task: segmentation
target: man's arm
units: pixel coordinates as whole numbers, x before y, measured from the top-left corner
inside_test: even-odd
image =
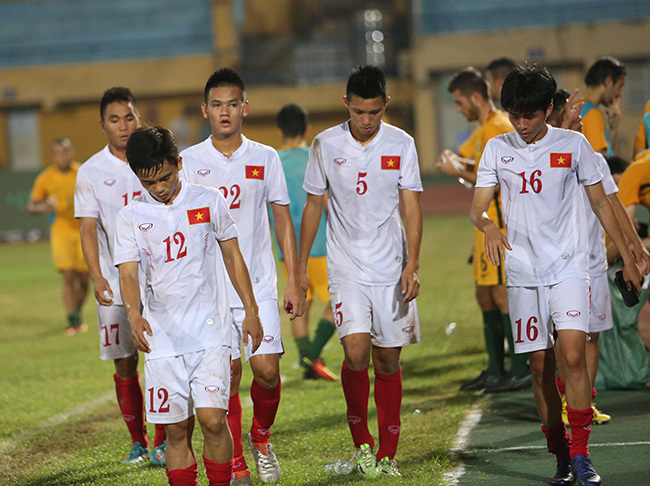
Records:
[[[89,275],[94,285],[95,298],[101,305],[108,306],[113,305],[113,292],[107,280],[103,277],[99,260],[99,248],[97,236],[97,218],[83,217],[79,218],[82,249],[89,271]]]
[[[245,317],[242,324],[242,332],[244,345],[248,345],[248,335],[252,340],[252,352],[256,351],[261,343],[264,335],[262,324],[259,318],[259,312],[252,286],[248,269],[241,253],[237,238],[233,238],[228,240],[218,242],[221,249],[224,263],[229,276],[232,283],[243,304],[245,311]]]
[[[36,200],[31,198],[27,205],[27,211],[33,214],[44,213],[51,213],[55,211],[55,207],[48,198],[45,198],[40,200]]]
[[[624,266],[623,271],[623,275],[624,279],[628,285],[633,285],[641,292],[642,277],[638,267],[635,262],[634,256],[628,246],[613,208],[603,189],[602,181],[592,185],[584,186],[592,208],[602,225],[621,254]]]
[[[305,296],[300,287],[300,282],[298,266],[298,253],[296,239],[290,212],[289,206],[275,203],[270,203],[271,210],[273,214],[274,227],[278,243],[283,256],[287,271],[287,285],[284,296],[283,308],[290,313],[290,320],[303,315],[306,305],[305,300]]]
[[[624,235],[629,243],[632,245],[632,251],[637,264],[644,275],[650,274],[650,255],[644,246],[630,219],[622,202],[617,193],[607,195]]]
[[[500,265],[502,260],[506,258],[505,249],[512,250],[507,239],[495,224],[492,222],[487,214],[488,207],[497,190],[498,186],[480,187],[474,189],[474,193],[470,215],[470,219],[476,228],[485,234],[485,241],[486,255],[492,264],[496,266]]]
[[[300,283],[302,291],[306,292],[310,285],[307,268],[310,252],[319,227],[321,216],[323,209],[323,204],[326,200],[325,195],[318,195],[308,194],[307,198],[303,211],[300,229],[300,244],[299,267]]]
[[[401,292],[404,297],[402,302],[408,302],[416,298],[419,293],[420,283],[418,275],[420,250],[421,245],[423,224],[421,204],[421,192],[406,190],[402,190],[401,193],[404,205],[406,238],[408,249],[408,260],[401,277]]]
[[[125,262],[118,266],[122,299],[127,314],[127,318],[131,326],[131,330],[133,341],[137,349],[148,354],[151,350],[149,344],[145,336],[145,333],[152,337],[152,331],[150,325],[142,316],[140,310],[141,304],[138,271],[139,267],[139,262]]]
[[[471,168],[474,164],[473,160],[464,158],[456,154],[449,150],[445,150],[440,153],[436,167],[440,169],[445,174],[454,177],[459,177],[475,185],[477,178],[476,173]]]

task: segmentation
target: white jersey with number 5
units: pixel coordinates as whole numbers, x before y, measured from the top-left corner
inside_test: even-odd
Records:
[[[216,190],[182,182],[181,190],[170,206],[154,200],[147,191],[119,212],[116,220],[114,264],[139,261],[140,275],[144,275],[143,316],[151,325],[153,336],[146,336],[152,351],[146,355],[146,359],[176,356],[216,346],[231,346],[230,316],[227,289],[227,279],[218,242],[238,237],[237,230],[221,194]]]
[[[506,285],[531,287],[552,285],[568,279],[588,277],[589,241],[584,208],[580,185],[592,185],[601,181],[602,175],[599,171],[595,153],[584,136],[580,133],[548,126],[548,134],[534,144],[526,144],[516,132],[500,135],[490,140],[487,144],[478,168],[476,187],[492,187],[500,183],[503,215],[506,223],[507,235],[512,251],[506,250],[505,267]]]
[[[364,147],[354,139],[349,130],[349,123],[345,122],[323,132],[316,137],[311,147],[303,187],[309,194],[322,195],[327,191],[328,203],[327,236],[327,254],[328,278],[335,280],[342,277],[364,285],[393,285],[398,282],[407,259],[407,249],[399,209],[399,189],[422,192],[417,155],[413,138],[402,130],[383,122],[379,125],[379,133]]]
[[[74,206],[76,218],[88,217],[97,219],[97,232],[100,268],[103,276],[108,282],[114,294],[113,300],[115,304],[122,305],[119,283],[119,274],[113,263],[115,222],[118,212],[136,197],[145,192],[136,176],[131,169],[128,163],[118,158],[111,153],[108,146],[91,157],[79,169],[75,185]]]
[[[241,251],[249,271],[255,296],[258,302],[277,299],[277,276],[271,238],[267,204],[271,202],[286,206],[290,203],[284,173],[278,154],[273,148],[250,140],[242,135],[242,145],[228,158],[215,148],[210,137],[204,141],[185,150],[181,153],[183,168],[180,174],[183,179],[189,182],[219,189],[226,199],[228,207],[237,226]],[[231,307],[242,307],[242,303],[233,287],[229,285]]]

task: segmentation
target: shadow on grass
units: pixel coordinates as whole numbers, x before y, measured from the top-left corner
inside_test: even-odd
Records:
[[[68,486],[72,484],[90,484],[101,483],[105,484],[107,480],[114,479],[117,484],[129,484],[127,477],[132,474],[139,474],[139,468],[124,468],[120,470],[110,470],[115,464],[107,462],[98,463],[91,467],[75,468],[71,468],[35,479],[26,479],[18,483],[20,486]],[[140,483],[141,478],[134,476],[133,484]]]
[[[527,472],[508,469],[508,462],[500,461],[490,461],[486,459],[485,455],[478,455],[463,458],[463,462],[469,474],[478,476],[485,475],[496,476],[503,479],[496,483],[492,481],[490,484],[500,485],[529,484],[541,484],[548,485],[550,477],[555,473],[555,466],[553,461],[549,461],[549,476],[544,476]],[[527,460],[539,458],[539,451],[522,451],[517,455],[526,456],[520,458],[513,464],[525,464]]]

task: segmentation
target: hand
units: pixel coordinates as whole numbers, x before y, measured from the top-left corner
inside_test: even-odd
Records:
[[[132,338],[134,344],[138,350],[146,353],[150,353],[151,351],[148,341],[145,337],[145,333],[150,336],[153,336],[152,331],[148,321],[141,316],[138,316],[133,319],[131,323]]]
[[[264,332],[263,327],[258,315],[246,313],[245,317],[242,324],[243,345],[247,346],[249,342],[249,335],[252,341],[252,353],[256,352],[260,345],[264,336]]]
[[[604,109],[606,115],[611,129],[613,131],[617,130],[622,114],[620,104],[621,98],[617,97],[611,104]]]
[[[114,295],[110,286],[110,285],[106,279],[101,276],[93,281],[94,285],[95,298],[99,304],[105,306],[109,306],[113,304]]]
[[[436,166],[438,168],[445,174],[449,176],[458,177],[462,175],[453,162],[455,159],[457,162],[457,156],[451,150],[445,150],[440,153]],[[460,164],[460,162],[457,163]]]
[[[623,271],[623,277],[627,285],[628,290],[630,290],[632,285],[636,288],[640,295],[642,288],[643,278],[640,271],[638,266],[634,263],[630,264],[624,264]]]
[[[291,321],[297,317],[301,316],[305,313],[306,305],[305,292],[294,283],[288,283],[285,291],[284,298],[283,307],[288,314]]]
[[[637,247],[639,248],[632,247],[631,250],[635,258],[636,263],[643,276],[650,274],[650,254],[646,248],[642,246]]]
[[[577,97],[579,93],[579,89],[575,89],[561,110],[558,119],[559,127],[580,132],[582,131],[582,120],[580,113],[584,104],[584,100],[576,102]]]
[[[417,270],[412,268],[408,263],[401,275],[401,292],[403,296],[403,302],[406,303],[416,298],[419,294],[420,283]]]
[[[504,249],[513,250],[509,244],[505,235],[493,223],[489,223],[484,229],[485,233],[485,242],[486,256],[494,266],[500,265],[502,260],[505,260],[506,254]]]

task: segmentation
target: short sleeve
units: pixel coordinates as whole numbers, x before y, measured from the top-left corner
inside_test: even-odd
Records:
[[[496,164],[497,143],[495,139],[490,139],[486,145],[478,165],[477,174],[477,181],[475,187],[493,187],[499,184],[497,169]]]
[[[608,144],[606,138],[605,119],[602,113],[597,108],[592,108],[583,118],[583,133],[592,147],[594,151],[603,153],[608,148]]]
[[[409,139],[407,142],[406,146],[400,166],[400,176],[398,184],[399,189],[419,192],[423,191],[419,168],[417,152],[413,140]]]
[[[218,241],[224,241],[239,237],[234,220],[230,212],[227,207],[227,203],[220,190],[216,195],[216,203],[213,212],[213,227]]]
[[[616,194],[619,190],[611,174],[611,171],[604,156],[598,153],[596,155],[600,170],[603,175],[602,184],[603,182],[603,188],[606,195]]]
[[[34,201],[41,201],[48,197],[49,194],[47,188],[47,180],[46,173],[42,171],[37,177],[34,183],[31,193],[31,199]]]
[[[291,202],[288,193],[285,175],[278,153],[274,151],[267,166],[268,172],[268,192],[267,201],[270,202],[282,205],[287,205]]]
[[[125,207],[120,210],[116,218],[114,240],[114,265],[117,266],[126,262],[139,262],[140,258],[132,221],[130,217],[130,207]]]
[[[303,188],[307,193],[315,195],[324,195],[327,189],[327,179],[324,171],[322,159],[322,144],[321,139],[317,137],[313,142],[309,152],[308,164],[307,165],[303,184]]]
[[[580,184],[587,186],[595,184],[603,180],[603,174],[599,166],[598,156],[584,137],[580,137],[578,148],[577,173]]]
[[[99,218],[100,212],[100,208],[91,183],[88,179],[84,171],[80,169],[77,174],[74,197],[74,203],[75,217],[77,218],[86,217]]]
[[[477,127],[470,135],[460,146],[458,150],[458,154],[462,157],[473,160],[475,156],[475,152],[477,141],[478,133],[481,127]]]
[[[640,202],[639,196],[642,180],[647,167],[647,163],[636,162],[631,164],[623,173],[619,181],[619,196],[625,207],[637,204]]]

